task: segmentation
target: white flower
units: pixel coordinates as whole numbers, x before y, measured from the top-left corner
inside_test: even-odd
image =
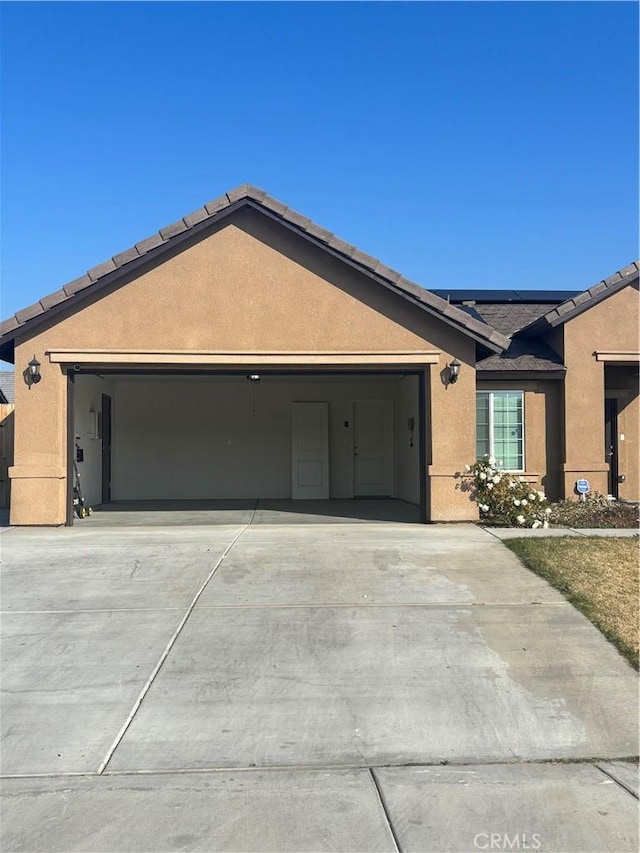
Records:
[[[532,493],[531,492],[528,496],[529,501],[533,501],[532,502],[536,500],[536,494]]]
[[[516,518],[517,523],[521,525],[524,524],[525,520],[524,516],[520,515]]]
[[[536,529],[542,526],[542,522],[538,520],[535,520],[532,525],[532,529]]]
[[[479,478],[482,480],[484,480],[486,479],[486,475],[484,472],[480,472],[479,474]]]
[[[512,480],[512,481],[509,482],[509,488],[513,489],[514,488],[516,487],[516,482]]]
[[[515,498],[513,502],[516,507],[520,506],[520,500],[516,499]]]
[[[487,489],[489,490],[492,490],[493,488],[493,483],[489,482],[487,485]]]
[[[495,465],[496,461],[495,457],[491,456],[489,456],[489,464],[491,465]]]
[[[522,506],[526,506],[528,503],[529,502],[525,499],[523,499],[522,498],[521,503]]]
[[[489,506],[485,504],[480,504],[479,506],[480,510],[484,512],[488,512],[489,510]]]
[[[540,491],[537,492],[538,498],[541,502],[542,501],[546,499],[546,496],[544,492]]]
[[[542,526],[543,526],[543,529],[547,529],[549,528],[549,524],[547,520],[545,519]]]
[[[464,469],[466,473],[469,473],[471,469],[470,464],[469,466],[468,464],[464,466]]]
[[[496,484],[500,483],[501,478],[500,477],[499,475],[495,475],[492,479],[493,483]]]
[[[544,511],[544,514],[548,516],[550,515],[552,511],[551,508],[547,507]]]

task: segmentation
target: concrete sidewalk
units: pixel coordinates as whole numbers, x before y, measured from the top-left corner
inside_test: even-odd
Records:
[[[547,529],[483,527],[483,530],[501,540],[513,538],[538,538],[572,536],[588,537],[592,536],[613,538],[620,537],[632,537],[640,535],[640,529],[606,528],[547,528]]]
[[[347,523],[342,517],[255,524],[252,515],[233,524],[149,526],[81,525],[71,529],[14,529],[2,538],[2,851],[318,850],[480,850],[493,832],[531,843],[536,832],[545,851],[637,851],[637,772],[624,761],[638,753],[637,675],[614,649],[558,592],[527,570],[494,536],[474,525],[419,525],[388,521]]]

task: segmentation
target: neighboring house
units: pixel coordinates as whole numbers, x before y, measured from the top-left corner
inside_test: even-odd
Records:
[[[0,372],[0,404],[13,404],[14,402],[15,389],[14,372],[4,370]]]
[[[423,521],[475,519],[476,509],[456,474],[479,453],[490,452],[554,498],[574,495],[575,480],[585,477],[596,490],[638,500],[638,263],[632,264],[584,293],[428,291],[259,190],[244,184],[83,275],[0,325],[0,358],[13,363],[22,376],[34,356],[40,363],[41,382],[18,382],[15,463],[12,469],[12,524],[59,524],[72,521],[73,454],[77,445],[82,451],[81,473],[87,500],[93,504],[113,500],[243,498],[338,498],[392,496],[419,505]]]
[[[4,509],[9,506],[10,496],[10,489],[9,470],[13,465],[14,421],[14,371],[0,371],[0,508]]]

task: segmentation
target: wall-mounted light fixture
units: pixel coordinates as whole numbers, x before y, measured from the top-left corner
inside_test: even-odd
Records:
[[[457,380],[459,375],[461,364],[456,358],[448,365],[449,373],[449,383],[454,385]]]
[[[260,380],[260,374],[253,373],[246,376],[247,380],[251,383],[252,389],[252,412],[256,412],[256,387]]]
[[[27,370],[23,373],[25,381],[29,388],[33,385],[39,383],[42,377],[40,372],[41,364],[34,355],[33,359],[28,364]]]

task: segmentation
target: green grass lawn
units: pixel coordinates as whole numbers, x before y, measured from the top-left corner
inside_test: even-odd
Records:
[[[505,545],[517,554],[529,568],[544,578],[557,589],[598,628],[619,650],[637,670],[639,662],[639,538],[609,539],[594,537],[550,537],[546,538],[514,539],[505,541]]]

